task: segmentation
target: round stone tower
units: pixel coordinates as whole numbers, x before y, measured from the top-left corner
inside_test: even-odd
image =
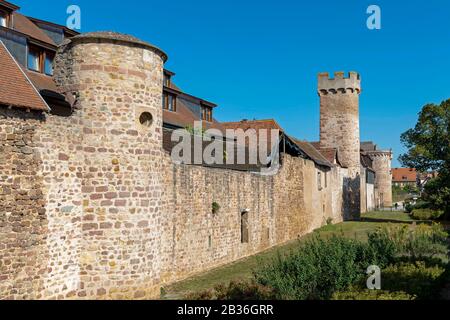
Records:
[[[359,74],[355,72],[350,72],[346,78],[344,72],[336,72],[332,79],[327,72],[319,74],[318,85],[318,90],[320,98],[320,143],[323,148],[337,148],[339,153],[339,160],[342,166],[348,170],[344,179],[343,185],[344,203],[343,207],[345,219],[352,220],[356,220],[360,218],[361,208],[361,170],[360,147],[359,104],[359,96],[361,92],[361,82]]]
[[[65,41],[59,49],[55,61],[54,77],[60,91],[73,106],[73,112],[67,123],[75,127],[74,132],[80,136],[80,145],[73,145],[72,156],[67,161],[77,161],[77,166],[73,167],[79,178],[81,199],[73,204],[82,207],[81,217],[73,217],[79,224],[79,231],[73,234],[73,251],[78,252],[78,259],[79,275],[78,288],[74,289],[79,298],[106,298],[110,299],[151,298],[158,294],[161,269],[161,245],[163,186],[162,114],[163,70],[167,55],[154,46],[130,36],[107,32],[81,34]]]
[[[393,156],[392,151],[372,151],[367,153],[372,160],[372,165],[374,170],[376,174],[375,186],[376,190],[376,205],[381,208],[387,208],[393,206],[392,190],[392,160]]]
[[[361,82],[359,74],[351,71],[347,78],[343,72],[337,72],[332,80],[327,72],[319,74],[319,83],[318,87],[320,98],[320,142],[322,147],[329,148],[339,148],[339,160],[342,166],[358,173],[360,169],[360,136],[359,113],[359,97],[361,90]]]

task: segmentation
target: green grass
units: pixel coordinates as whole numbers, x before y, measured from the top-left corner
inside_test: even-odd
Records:
[[[190,293],[206,290],[222,283],[227,283],[234,280],[239,280],[250,279],[252,276],[252,271],[263,263],[270,261],[279,254],[288,254],[301,243],[315,236],[326,238],[335,235],[366,241],[368,233],[374,231],[378,228],[387,223],[412,223],[413,221],[406,213],[398,212],[372,212],[362,216],[362,221],[354,222],[346,222],[339,224],[326,226],[298,240],[293,241],[281,246],[275,247],[257,255],[252,256],[188,279],[168,286],[163,289],[164,293],[163,299],[181,299]]]

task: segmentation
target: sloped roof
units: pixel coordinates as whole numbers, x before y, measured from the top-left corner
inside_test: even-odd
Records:
[[[0,100],[0,104],[10,106],[33,110],[46,111],[50,110],[48,106],[42,98],[32,83],[12,56],[4,45],[2,41],[0,41]]]
[[[396,182],[416,182],[418,173],[417,173],[416,169],[406,168],[394,168],[392,171],[393,177],[393,181]]]
[[[17,31],[27,35],[32,38],[53,46],[56,46],[55,42],[42,30],[36,25],[26,17],[19,13],[15,12],[13,14],[13,20],[14,22],[13,29]]]
[[[320,142],[310,142],[310,144],[326,158],[330,163],[334,164],[335,162],[339,163],[338,150],[337,148],[326,148],[321,146]]]
[[[238,144],[233,141],[222,141],[223,145],[224,155],[223,164],[207,164],[202,157],[202,163],[196,164],[195,161],[195,145],[191,139],[190,148],[190,163],[185,164],[192,165],[197,165],[206,167],[226,169],[233,170],[244,171],[259,172],[263,168],[267,168],[268,166],[262,164],[259,159],[257,163],[251,163],[250,158],[250,150],[246,147]],[[171,140],[172,136],[173,130],[163,128],[163,148],[166,152],[171,153],[173,149],[178,143]],[[229,159],[226,158],[230,156],[225,152],[231,147],[234,151],[234,159],[233,164],[228,164],[226,163]],[[244,163],[238,164],[237,158],[238,154],[238,150],[245,151],[245,156]],[[202,141],[202,152],[209,145],[213,142],[210,141]]]
[[[282,131],[284,131],[283,130],[279,124],[273,119],[268,119],[264,120],[244,120],[236,122],[222,122],[221,124],[227,129],[231,129],[235,130],[238,129],[242,129],[245,131],[250,129],[261,130],[259,129],[264,129],[268,130],[275,129]]]
[[[333,167],[333,163],[328,160],[325,156],[310,143],[306,141],[303,141],[293,138],[293,140],[316,164],[329,167]]]

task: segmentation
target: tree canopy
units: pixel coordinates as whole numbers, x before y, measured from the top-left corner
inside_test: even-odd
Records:
[[[426,172],[431,170],[435,170],[442,174],[450,169],[450,99],[443,102],[439,105],[431,104],[425,105],[419,115],[419,119],[415,127],[405,132],[401,137],[402,143],[408,148],[408,152],[399,158],[400,162],[406,167],[415,168],[420,172]]]
[[[443,102],[439,105],[431,104],[425,105],[419,115],[419,119],[415,127],[405,132],[401,137],[402,143],[408,148],[408,152],[399,158],[400,162],[406,167],[415,168],[420,172],[425,172],[433,170],[438,172],[438,177],[427,184],[422,197],[433,209],[442,210],[446,213],[446,218],[450,219],[450,99]]]

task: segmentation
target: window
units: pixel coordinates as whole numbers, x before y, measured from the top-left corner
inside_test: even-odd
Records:
[[[42,54],[39,49],[33,46],[29,46],[28,51],[28,69],[39,72],[41,71],[41,58]]]
[[[318,190],[321,191],[322,189],[322,173],[320,172],[318,172],[317,179]]]
[[[325,179],[325,188],[328,188],[328,174],[326,171],[324,175]]]
[[[244,244],[249,243],[249,239],[248,220],[248,211],[246,211],[241,213],[241,243]]]
[[[3,27],[7,27],[8,25],[8,14],[6,12],[2,11],[0,11],[0,26]]]
[[[171,81],[171,76],[167,74],[164,74],[164,83],[163,83],[165,87],[170,87]]]
[[[28,45],[28,50],[27,65],[28,69],[38,72],[44,73],[50,76],[53,75],[53,67],[54,53],[32,45]]]
[[[46,53],[45,55],[44,70],[45,74],[52,76],[53,74],[53,65],[54,55],[50,53]]]
[[[202,106],[202,120],[209,122],[212,122],[212,108],[208,107],[206,107]]]
[[[176,112],[176,96],[172,94],[164,93],[163,98],[163,109],[173,112]]]

